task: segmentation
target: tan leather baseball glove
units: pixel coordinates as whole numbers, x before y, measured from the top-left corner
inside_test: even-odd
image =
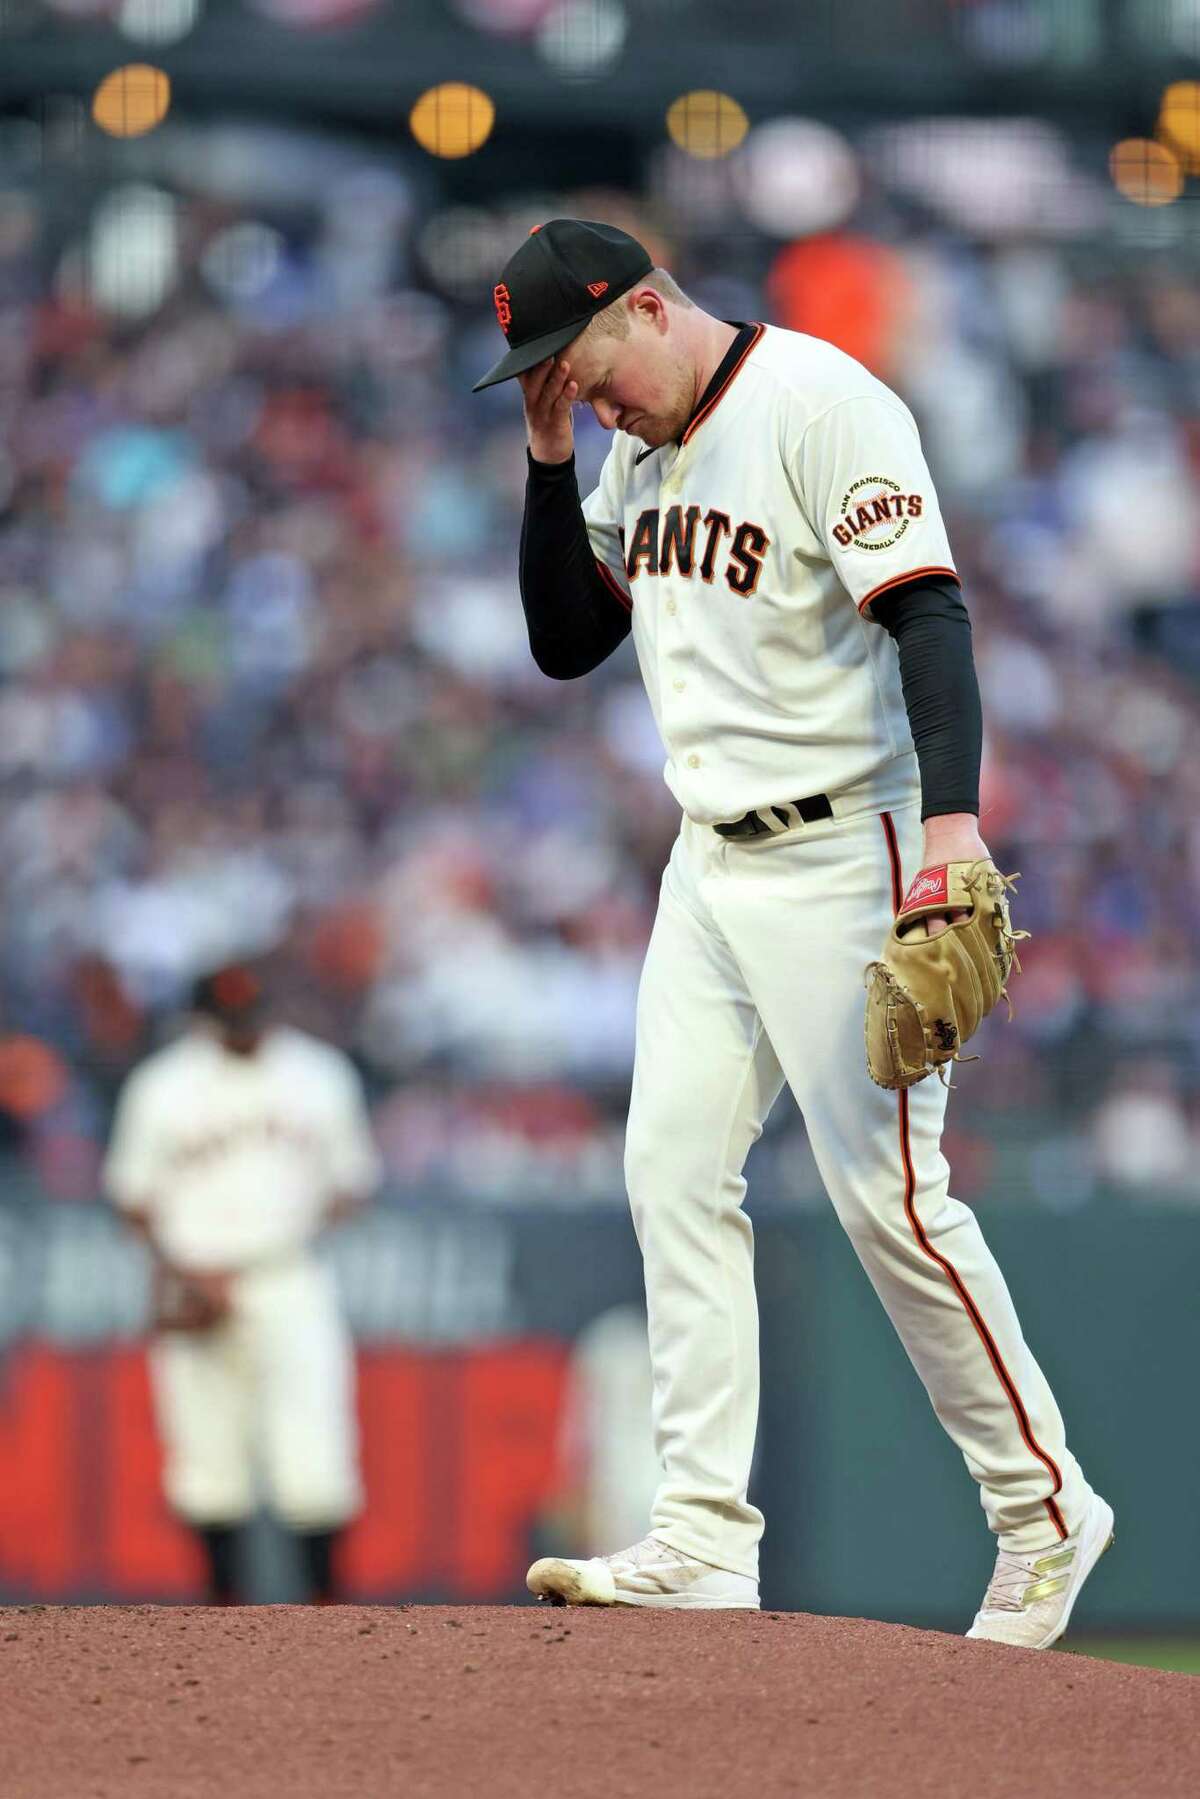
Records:
[[[1019,965],[1013,945],[1029,934],[1012,928],[1007,894],[1019,876],[1003,876],[989,858],[971,862],[950,862],[923,869],[913,880],[897,914],[880,959],[867,967],[866,1044],[868,1070],[875,1083],[889,1089],[907,1088],[936,1071],[941,1078],[1002,995],[1007,999],[1006,982]],[[960,912],[964,913],[933,938],[912,927],[928,916]]]
[[[153,1300],[153,1329],[160,1331],[208,1331],[221,1323],[231,1314],[230,1277],[216,1273],[184,1273],[160,1264],[156,1269]]]

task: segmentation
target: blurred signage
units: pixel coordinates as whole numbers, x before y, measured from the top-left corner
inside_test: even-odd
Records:
[[[436,1354],[395,1348],[360,1352],[358,1386],[366,1508],[344,1543],[343,1575],[347,1598],[441,1597],[484,1601],[508,1597],[524,1565],[531,1531],[553,1485],[567,1345],[555,1341],[527,1340]],[[188,1600],[197,1597],[200,1571],[190,1536],[174,1521],[164,1502],[144,1351],[132,1345],[81,1354],[36,1341],[10,1354],[0,1366],[0,1596],[54,1601],[66,1598]]]

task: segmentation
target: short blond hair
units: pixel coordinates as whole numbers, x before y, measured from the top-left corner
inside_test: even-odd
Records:
[[[586,333],[621,339],[630,336],[631,327],[623,295],[594,316],[587,328]],[[652,286],[664,300],[682,307],[691,308],[694,304],[686,295],[669,272],[655,266],[644,279],[644,284]]]

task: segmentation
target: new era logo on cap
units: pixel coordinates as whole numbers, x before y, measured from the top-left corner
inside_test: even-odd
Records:
[[[577,337],[595,314],[624,294],[653,269],[653,259],[642,244],[618,228],[601,223],[557,218],[532,231],[506,264],[491,294],[497,318],[510,344],[507,354],[475,385],[474,392],[520,374],[563,349]]]

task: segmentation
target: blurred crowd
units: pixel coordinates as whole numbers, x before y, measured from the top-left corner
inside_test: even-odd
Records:
[[[551,683],[529,659],[515,577],[525,453],[515,385],[472,400],[469,383],[496,353],[488,293],[440,295],[402,260],[384,282],[332,291],[326,258],[296,239],[267,282],[213,281],[212,238],[240,227],[195,199],[179,214],[180,277],[158,307],[135,319],[90,304],[85,284],[45,283],[23,234],[0,228],[0,1124],[9,1166],[50,1199],[91,1200],[114,1093],[132,1062],[167,1031],[194,974],[236,954],[262,956],[283,1015],[348,1047],[364,1071],[393,1188],[563,1203],[617,1199],[639,967],[677,817],[629,644],[585,683]],[[1019,922],[1030,930],[1012,1020],[989,1028],[982,1063],[958,1073],[948,1142],[965,1198],[1018,1186],[1065,1207],[1110,1180],[1137,1197],[1196,1199],[1200,1124],[1200,289],[1171,253],[1124,255],[1036,240],[977,247],[918,220],[890,241],[848,229],[780,250],[745,235],[724,252],[613,195],[585,200],[652,238],[692,293],[719,312],[828,330],[900,388],[919,416],[973,617],[986,720],[983,833],[999,863],[1020,872]],[[802,1131],[786,1100],[759,1153],[780,1193],[809,1196]],[[581,486],[595,477],[606,443],[590,416],[580,419]]]

